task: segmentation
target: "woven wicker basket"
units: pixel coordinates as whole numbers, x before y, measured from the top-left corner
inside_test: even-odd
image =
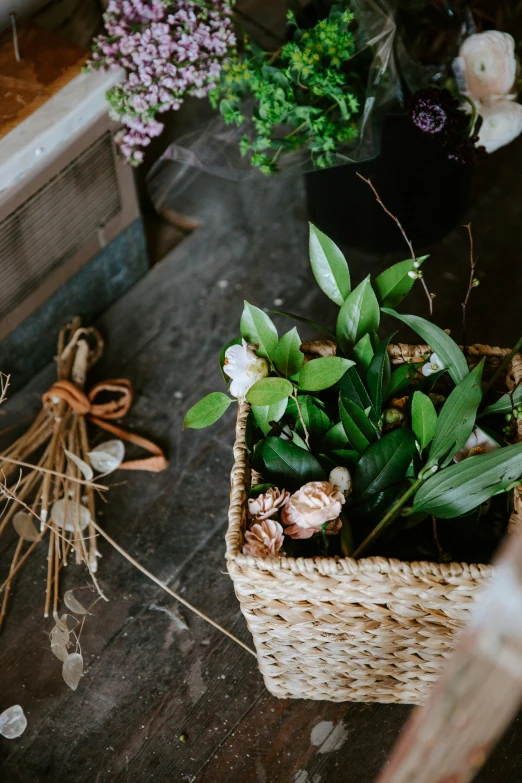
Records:
[[[249,405],[241,403],[238,412],[227,539],[227,563],[243,613],[254,640],[260,669],[267,688],[274,696],[338,701],[422,703],[429,687],[437,678],[454,642],[456,633],[464,625],[477,596],[492,574],[492,566],[455,563],[407,562],[379,557],[355,559],[274,557],[263,559],[242,554],[250,476],[244,437]],[[485,376],[491,375],[509,350],[476,345],[466,349],[469,366],[473,367],[482,356],[486,356]],[[422,360],[422,355],[430,351],[428,346],[395,345],[388,348],[393,365]],[[507,376],[508,388],[522,379],[522,359],[518,354],[511,364]],[[517,519],[522,503],[515,490],[513,520]]]

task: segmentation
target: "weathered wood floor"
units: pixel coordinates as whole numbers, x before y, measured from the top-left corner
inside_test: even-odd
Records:
[[[278,700],[267,694],[253,659],[239,647],[181,607],[103,543],[99,576],[111,602],[98,604],[81,637],[88,670],[74,694],[62,682],[59,662],[50,652],[47,635],[53,623],[42,618],[46,552],[36,552],[15,585],[7,625],[0,639],[0,710],[19,702],[29,718],[26,734],[17,741],[0,740],[0,779],[5,783],[110,783],[155,781],[164,783],[371,783],[409,713],[409,707]],[[221,387],[216,355],[223,344],[236,334],[243,298],[263,307],[283,298],[284,308],[329,321],[333,314],[312,280],[307,261],[307,230],[303,188],[300,180],[274,180],[240,186],[220,185],[206,195],[213,204],[213,221],[183,242],[99,322],[107,339],[107,354],[94,376],[131,378],[137,397],[129,420],[136,430],[162,442],[170,456],[170,469],[162,474],[117,474],[101,519],[110,534],[159,577],[240,637],[249,639],[223,560],[232,436],[233,411],[211,430],[181,433],[182,412],[205,393]],[[521,177],[522,145],[520,141],[487,161],[478,174],[474,203],[467,218],[472,219],[483,284],[473,294],[468,327],[473,340],[508,346],[520,336]],[[433,249],[425,273],[444,326],[457,326],[468,273],[468,252],[464,230],[458,229]],[[478,779],[482,783],[512,783],[522,780],[522,722],[515,721]],[[1,426],[30,417],[38,409],[40,396],[54,379],[52,366],[6,404]],[[351,255],[353,278],[384,265],[385,260]],[[66,586],[85,584],[85,572],[71,566]],[[0,565],[4,574],[9,559],[3,544]],[[416,307],[423,313],[425,304],[419,295]]]

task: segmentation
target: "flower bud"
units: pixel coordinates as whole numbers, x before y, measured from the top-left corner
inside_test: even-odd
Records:
[[[329,482],[342,492],[345,496],[351,493],[352,489],[352,481],[350,472],[346,467],[338,466],[331,471],[329,477]]]
[[[401,411],[396,408],[387,408],[384,412],[383,417],[385,423],[389,425],[392,424],[396,424],[400,422],[404,419],[404,415]]]
[[[476,278],[475,277],[472,281],[472,287],[478,287],[480,285],[480,281]]]

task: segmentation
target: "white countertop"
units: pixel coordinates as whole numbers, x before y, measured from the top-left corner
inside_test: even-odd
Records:
[[[32,175],[35,170],[41,168],[64,147],[107,111],[106,91],[125,77],[122,69],[79,74],[14,129],[0,140],[0,196],[5,197],[8,189],[21,184]]]

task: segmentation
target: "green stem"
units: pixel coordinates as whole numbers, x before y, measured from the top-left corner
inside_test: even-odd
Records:
[[[492,377],[488,383],[484,386],[483,393],[483,397],[487,393],[502,372],[522,346],[522,336],[517,342],[515,346],[505,358]]]
[[[388,513],[383,518],[353,553],[353,558],[357,559],[380,538],[397,516],[400,510],[406,502],[416,491],[418,487],[422,484],[424,479],[417,479],[401,497]]]
[[[328,554],[328,552],[329,544],[328,539],[326,531],[326,524],[328,523],[325,523],[321,526],[323,538],[324,550],[325,558]]]

